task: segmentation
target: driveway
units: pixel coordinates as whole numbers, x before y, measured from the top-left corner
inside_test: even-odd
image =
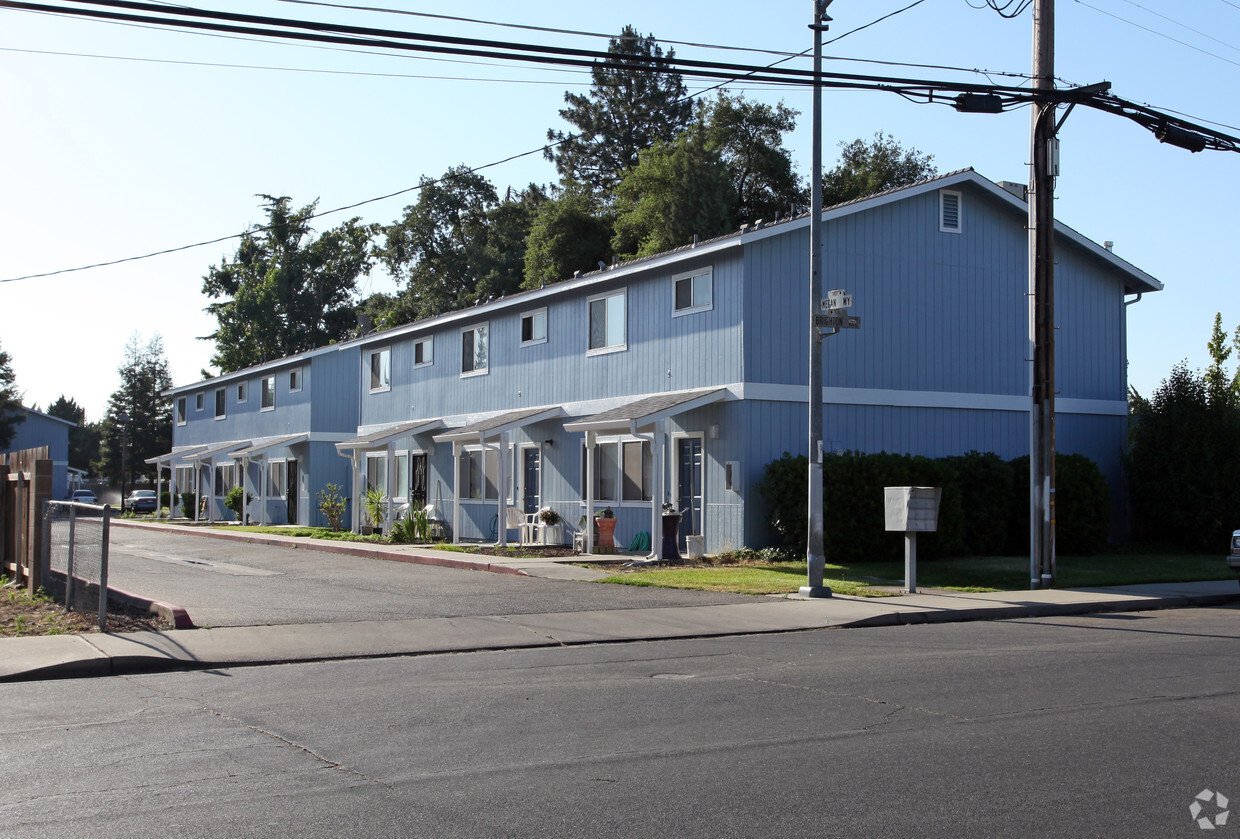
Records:
[[[112,587],[185,608],[197,626],[236,626],[586,611],[753,602],[753,597],[555,580],[438,567],[202,537],[191,533],[169,533],[119,526],[111,531],[109,583]]]

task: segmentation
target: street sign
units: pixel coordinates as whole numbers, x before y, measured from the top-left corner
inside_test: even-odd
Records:
[[[861,325],[861,320],[860,316],[849,315],[842,313],[840,314],[820,314],[814,316],[814,326],[818,328],[853,329],[859,329]]]
[[[828,296],[821,301],[821,308],[826,309],[846,309],[853,306],[853,296],[844,292],[843,290],[833,290],[828,292]]]

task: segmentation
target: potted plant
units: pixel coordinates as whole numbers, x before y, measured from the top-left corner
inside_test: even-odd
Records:
[[[614,533],[617,522],[614,512],[609,506],[595,513],[595,521],[599,534],[596,547],[610,550],[615,548]]]
[[[563,544],[563,519],[557,511],[549,507],[542,507],[538,514],[538,519],[540,523],[539,534],[541,543],[545,545],[556,545]]]
[[[373,532],[382,533],[387,503],[387,497],[382,491],[374,487],[368,487],[363,500],[363,506],[367,523],[362,528],[363,535],[368,535]]]
[[[318,493],[318,504],[320,512],[327,519],[329,530],[338,531],[342,529],[343,518],[348,504],[341,493],[342,486],[328,482]]]

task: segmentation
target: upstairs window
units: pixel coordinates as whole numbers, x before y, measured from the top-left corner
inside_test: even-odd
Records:
[[[941,190],[939,194],[940,200],[940,232],[953,233],[962,233],[961,214],[961,193],[957,191]]]
[[[200,392],[196,394],[195,410],[199,412],[204,411],[204,394]]]
[[[523,346],[543,343],[547,342],[547,310],[545,308],[522,314],[521,319],[521,342]]]
[[[488,324],[483,324],[462,331],[462,375],[476,375],[486,373],[489,365],[488,352]]]
[[[275,377],[273,376],[264,377],[261,381],[261,410],[273,410],[275,406]]]
[[[289,388],[290,392],[299,392],[302,388],[302,369],[299,367],[290,371],[289,376]]]
[[[429,336],[415,342],[413,349],[415,367],[428,366],[433,363],[433,337]]]
[[[596,354],[619,351],[626,349],[626,290],[620,291],[588,299],[588,354]]]
[[[248,392],[247,382],[242,382],[237,385],[237,403],[243,403],[247,402]]]
[[[227,390],[224,388],[218,388],[215,392],[215,419],[221,419],[226,417],[226,400]]]
[[[182,396],[177,398],[176,403],[176,425],[185,425],[186,423],[187,402],[186,397]]]
[[[710,310],[713,305],[713,285],[712,270],[706,270],[673,278],[674,294],[674,316]]]
[[[369,389],[371,393],[389,391],[391,386],[391,348],[384,348],[371,352],[369,357],[370,379]]]

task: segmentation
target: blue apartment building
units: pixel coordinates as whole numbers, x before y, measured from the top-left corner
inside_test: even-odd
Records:
[[[239,481],[251,490],[250,520],[323,524],[314,497],[327,482],[343,485],[351,501],[347,522],[362,524],[361,493],[376,486],[389,498],[386,520],[402,505],[432,505],[455,540],[505,540],[513,523],[510,507],[525,515],[549,506],[573,529],[590,513],[609,506],[617,517],[617,544],[626,545],[642,530],[658,535],[663,502],[683,512],[679,539],[700,534],[707,552],[768,543],[765,506],[753,488],[768,461],[807,448],[809,217],[754,222],[734,233],[202,382],[174,388],[173,451],[157,459],[182,491],[195,485],[206,500],[200,518],[224,517],[223,495]],[[1027,210],[1019,185],[994,183],[969,169],[824,210],[824,289],[846,289],[864,326],[824,340],[824,450],[906,452],[936,457],[979,450],[1009,458],[1028,453],[1030,396]],[[1099,464],[1119,501],[1127,430],[1126,307],[1162,283],[1071,229],[1057,224],[1057,445],[1059,452],[1084,454]]]

